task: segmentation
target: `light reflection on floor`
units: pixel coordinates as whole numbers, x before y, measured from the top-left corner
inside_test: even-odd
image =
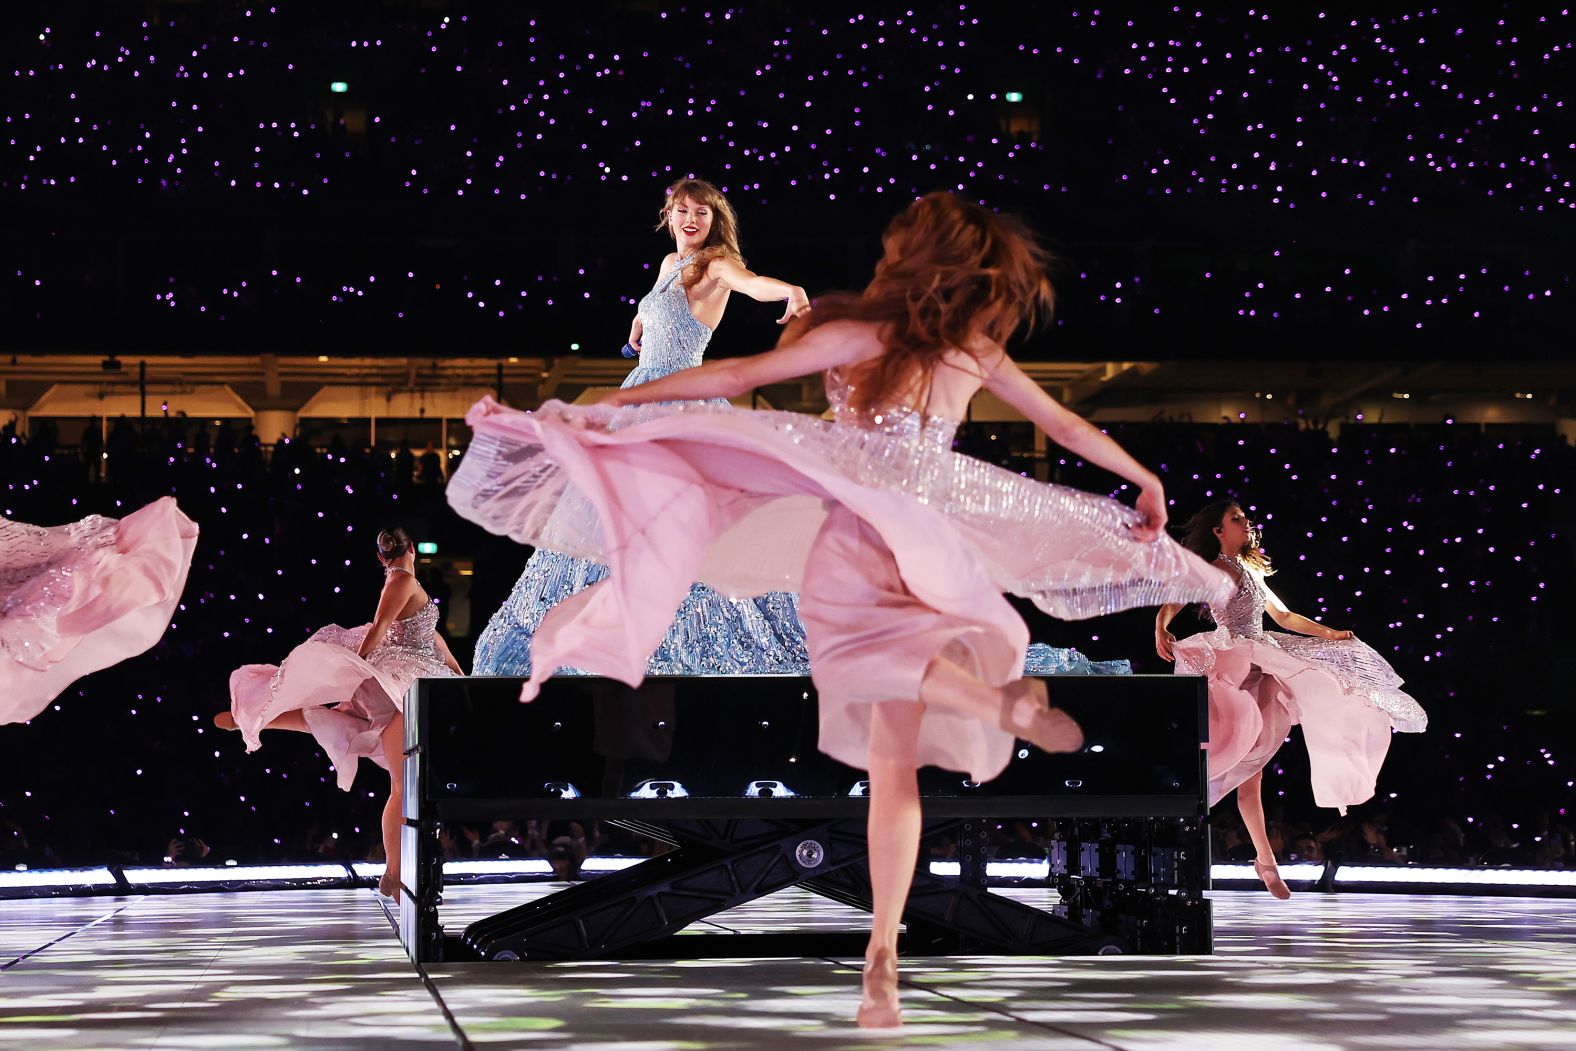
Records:
[[[1303,894],[1285,904],[1261,894],[1215,895],[1217,954],[1190,958],[931,958],[905,962],[907,1025],[902,1036],[880,1038],[881,1046],[1016,1049],[1185,1049],[1277,1051],[1576,1048],[1576,908],[1562,900]],[[438,1005],[407,961],[371,891],[305,891],[0,902],[0,1046],[35,1048],[359,1048],[460,1046]],[[873,1040],[848,1025],[858,999],[854,961],[795,959],[446,965],[428,968],[434,987],[470,1042],[478,1047],[651,1049],[864,1048]],[[862,915],[801,892],[789,892],[716,917],[705,932],[858,929]],[[550,889],[540,885],[449,888],[443,921],[454,928]]]

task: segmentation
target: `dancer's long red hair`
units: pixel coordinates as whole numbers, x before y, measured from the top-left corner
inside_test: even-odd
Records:
[[[902,403],[923,408],[934,370],[947,352],[956,349],[975,354],[979,334],[1002,346],[1023,323],[1035,324],[1051,315],[1055,296],[1047,272],[1051,257],[1021,221],[942,191],[919,197],[890,222],[883,236],[884,254],[869,285],[860,293],[837,293],[817,298],[813,310],[790,325],[779,345],[790,344],[815,327],[839,319],[876,322],[885,352],[848,376],[853,385],[852,408],[862,412]]]

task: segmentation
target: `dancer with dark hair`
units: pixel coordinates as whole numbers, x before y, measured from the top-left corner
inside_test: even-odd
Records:
[[[784,302],[782,324],[810,309],[804,288],[748,270],[740,250],[737,218],[725,195],[704,179],[681,178],[667,188],[656,228],[669,233],[676,248],[663,259],[655,286],[640,302],[626,347],[641,359],[622,384],[626,389],[699,364],[734,290],[762,302]],[[784,592],[733,601],[703,585],[695,585],[649,660],[650,674],[720,674],[805,673],[808,658],[793,596]],[[606,565],[558,552],[550,533],[542,538],[505,603],[493,614],[477,641],[472,669],[476,675],[531,675],[531,640],[544,615],[559,602],[607,575]]]
[[[1347,630],[1333,629],[1289,610],[1264,581],[1273,571],[1250,521],[1235,500],[1219,500],[1203,508],[1185,524],[1184,546],[1231,574],[1237,585],[1229,600],[1205,607],[1215,629],[1177,641],[1168,629],[1181,605],[1163,605],[1156,618],[1156,653],[1176,665],[1176,673],[1204,675],[1209,679],[1209,805],[1235,790],[1239,810],[1256,852],[1254,868],[1275,898],[1292,896],[1279,872],[1265,823],[1261,786],[1263,770],[1286,738],[1291,726],[1300,723],[1308,750],[1315,802],[1342,811],[1372,797],[1392,731],[1422,732],[1428,720],[1419,703],[1399,689],[1403,681],[1380,655]],[[1285,632],[1264,631],[1266,612]]]
[[[874,904],[859,1025],[898,1026],[896,938],[917,858],[921,824],[916,768],[933,763],[985,782],[1005,769],[1019,736],[1052,753],[1078,749],[1083,735],[1073,719],[1049,704],[1043,682],[1022,678],[1028,630],[1001,592],[1023,595],[1054,616],[1078,619],[1145,604],[1226,599],[1232,582],[1164,536],[1165,502],[1160,481],[1099,430],[1056,403],[1008,358],[1002,346],[1019,326],[1047,313],[1052,302],[1043,252],[1021,223],[941,192],[912,202],[888,227],[875,277],[862,293],[825,297],[767,354],[704,364],[612,395],[593,408],[550,402],[534,413],[514,412],[485,399],[469,416],[478,439],[448,487],[452,507],[493,532],[536,543],[548,521],[566,551],[612,563],[610,576],[551,610],[534,639],[530,700],[553,668],[567,663],[637,685],[646,671],[645,657],[696,578],[736,596],[797,589],[821,706],[820,749],[838,760],[870,770],[869,849]],[[1065,447],[1127,479],[1138,490],[1137,511],[1107,498],[1037,482],[952,451],[952,437],[973,395],[983,387],[1001,397]],[[834,419],[706,404],[654,405],[642,403],[729,398],[762,385],[823,372]],[[559,502],[570,485],[584,495],[583,508]]]
[[[280,729],[312,734],[333,763],[340,789],[350,791],[361,756],[390,772],[391,786],[381,820],[386,869],[378,887],[386,896],[399,897],[399,828],[402,820],[403,706],[406,691],[416,678],[464,675],[437,628],[441,612],[414,576],[415,545],[402,528],[379,532],[376,551],[384,569],[385,581],[372,622],[353,629],[329,624],[293,650],[280,665],[244,665],[230,675],[231,709],[214,716],[219,728],[241,730],[248,753],[259,749],[261,730]]]
[[[174,499],[166,496],[118,520],[97,515],[60,526],[43,527],[0,517],[0,724],[31,720],[76,679],[146,651],[164,635],[184,588],[198,536],[197,525],[179,510]]]

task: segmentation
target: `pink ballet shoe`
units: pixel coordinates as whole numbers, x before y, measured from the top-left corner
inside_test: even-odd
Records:
[[[1048,753],[1074,752],[1082,747],[1084,739],[1080,726],[1066,712],[1049,704],[1047,686],[1040,679],[1024,677],[1003,687],[999,724],[1004,730],[1030,742]]]
[[[227,710],[216,713],[213,717],[213,722],[216,727],[222,730],[233,731],[238,730],[238,726],[234,717],[231,711]]]
[[[900,1027],[902,1023],[897,984],[897,964],[895,954],[891,949],[881,948],[867,961],[862,974],[863,996],[855,1018],[858,1027],[868,1029],[884,1029]]]
[[[1278,868],[1274,863],[1266,865],[1255,860],[1253,864],[1255,872],[1263,882],[1272,896],[1280,900],[1289,900],[1292,896],[1291,891],[1278,872]]]

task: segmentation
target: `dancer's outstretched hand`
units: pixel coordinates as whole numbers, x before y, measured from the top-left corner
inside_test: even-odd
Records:
[[[802,287],[794,286],[786,302],[785,313],[776,321],[780,325],[784,325],[794,318],[810,311],[811,307],[807,294]]]
[[[1148,542],[1157,539],[1162,533],[1168,520],[1163,489],[1158,486],[1152,489],[1144,489],[1140,494],[1135,507],[1143,517],[1143,521],[1130,527],[1133,538],[1141,542]]]

